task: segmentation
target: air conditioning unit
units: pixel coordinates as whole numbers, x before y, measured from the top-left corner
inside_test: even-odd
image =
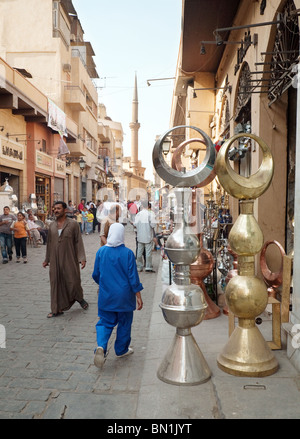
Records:
[[[69,73],[71,72],[71,64],[64,64],[63,67],[63,71]]]

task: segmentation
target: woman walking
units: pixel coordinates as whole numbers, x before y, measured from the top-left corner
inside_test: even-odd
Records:
[[[21,254],[22,254],[23,262],[27,264],[27,248],[26,244],[27,240],[27,236],[29,237],[30,236],[30,232],[26,221],[25,220],[25,215],[21,212],[20,211],[17,215],[17,221],[16,221],[11,225],[11,229],[14,233],[14,240],[16,252],[16,258],[17,256],[16,262],[19,263]]]
[[[97,347],[95,353],[94,362],[95,366],[100,368],[103,366],[107,352],[107,344],[114,327],[117,325],[117,329],[115,345],[115,352],[118,357],[126,356],[133,353],[133,350],[129,347],[131,339],[131,328],[133,317],[133,311],[142,309],[143,305],[140,291],[144,288],[140,282],[137,270],[134,253],[124,245],[124,225],[115,223],[110,226],[106,245],[100,248],[97,252],[92,277],[99,286],[98,305],[98,311],[99,321],[96,325],[97,341]]]

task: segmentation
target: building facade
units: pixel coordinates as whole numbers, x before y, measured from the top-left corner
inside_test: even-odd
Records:
[[[11,2],[2,2],[0,8],[0,52],[1,62],[0,75],[1,79],[0,112],[1,159],[0,170],[1,185],[7,177],[19,199],[19,205],[30,202],[30,194],[36,194],[41,217],[45,211],[50,211],[53,202],[59,199],[76,203],[82,198],[96,201],[98,191],[107,185],[107,175],[110,170],[109,155],[105,156],[106,164],[102,159],[103,146],[106,142],[106,136],[102,132],[102,126],[98,119],[98,95],[94,80],[98,75],[93,58],[94,52],[91,43],[84,41],[84,32],[71,0],[52,1],[30,0],[26,2],[18,0]],[[114,142],[117,130],[106,127],[109,138]],[[117,155],[122,154],[122,137],[118,136]]]

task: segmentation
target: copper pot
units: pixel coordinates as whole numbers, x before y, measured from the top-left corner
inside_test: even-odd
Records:
[[[267,241],[264,245],[261,251],[260,257],[260,261],[261,271],[265,282],[268,287],[268,293],[269,297],[276,298],[276,289],[282,284],[283,278],[283,256],[285,255],[285,251],[279,242],[274,240],[272,241]],[[268,268],[265,255],[267,249],[270,244],[274,244],[278,247],[281,254],[281,266],[278,272],[273,272]]]
[[[190,265],[191,283],[195,284],[200,286],[203,291],[204,295],[206,301],[208,306],[206,309],[204,320],[215,318],[220,315],[220,308],[212,301],[207,292],[205,287],[204,280],[212,271],[214,266],[214,260],[211,252],[203,247],[203,233],[200,233],[198,236],[200,243],[200,251],[199,255],[197,259],[194,263]]]

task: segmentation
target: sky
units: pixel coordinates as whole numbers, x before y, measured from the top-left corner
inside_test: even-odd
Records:
[[[146,85],[148,79],[174,78],[175,74],[180,42],[181,24],[182,0],[72,0],[84,31],[84,40],[91,43],[95,53],[94,59],[99,78],[95,80],[98,92],[99,102],[106,106],[107,115],[113,120],[121,123],[124,132],[123,151],[124,156],[131,156],[131,132],[129,126],[132,115],[132,103],[135,72],[137,76],[139,110],[139,149],[138,158],[146,168],[145,179],[153,180],[152,152],[156,136],[163,134],[169,129],[174,79],[166,79],[150,82],[150,86]]]

